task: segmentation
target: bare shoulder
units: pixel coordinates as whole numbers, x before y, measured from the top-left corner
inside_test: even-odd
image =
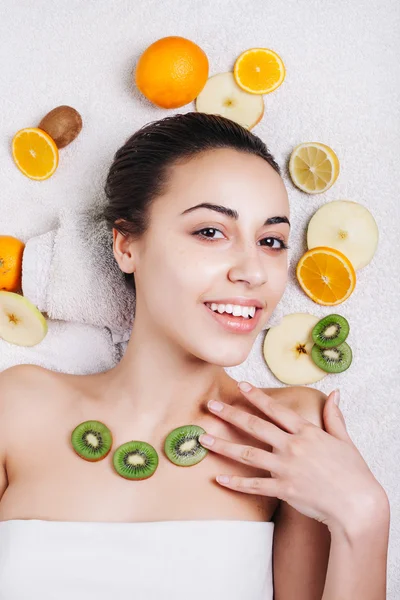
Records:
[[[317,389],[304,386],[290,386],[278,388],[264,388],[263,391],[272,397],[281,404],[293,410],[306,419],[318,426],[323,427],[323,419],[322,415],[324,406],[327,399],[327,395]]]
[[[47,381],[54,380],[57,374],[49,370],[34,364],[22,364],[8,368],[0,373],[0,402],[2,406],[11,405],[21,391],[25,394],[29,391],[35,391],[39,386]]]
[[[25,419],[29,426],[29,416],[22,403],[28,404],[32,389],[36,389],[42,386],[47,373],[52,373],[45,369],[34,365],[29,364],[27,365],[17,365],[0,372],[0,499],[8,485],[8,478],[6,468],[6,461],[10,448],[10,442],[15,439],[24,427],[23,423]],[[16,429],[21,424],[21,430]]]
[[[40,366],[32,364],[24,364],[14,366],[5,370],[0,373],[0,428],[1,426],[1,421],[11,427],[12,422],[15,422],[14,416],[18,417],[18,421],[22,426],[22,421],[28,420],[31,412],[39,413],[41,406],[45,407],[50,398],[54,398],[61,389],[62,373],[55,372]]]

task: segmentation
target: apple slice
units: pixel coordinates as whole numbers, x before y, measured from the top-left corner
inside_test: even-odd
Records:
[[[40,343],[46,335],[48,330],[47,321],[35,305],[22,295],[16,293],[5,291],[0,291],[0,338],[12,344],[29,347]]]
[[[279,325],[270,328],[264,340],[263,347],[263,355],[268,366],[274,375],[283,383],[295,385],[314,383],[324,378],[328,374],[315,364],[311,356],[311,351],[314,344],[312,336],[312,330],[321,318],[307,313],[293,313],[283,317]]]
[[[307,233],[307,240],[308,250],[320,246],[327,246],[342,252],[351,262],[355,270],[361,269],[371,261],[377,248],[379,236],[378,228],[374,218],[367,208],[357,202],[345,200],[330,201],[318,209],[309,222]]]
[[[260,121],[264,113],[264,103],[262,95],[251,94],[241,89],[236,82],[232,72],[226,72],[217,74],[209,78],[196,100],[196,111],[210,114],[217,114],[225,117],[237,123],[250,130]]]

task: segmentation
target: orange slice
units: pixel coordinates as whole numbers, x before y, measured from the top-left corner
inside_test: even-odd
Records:
[[[0,290],[5,290],[11,292],[19,292],[21,288],[22,278],[22,268],[23,256],[25,245],[20,239],[7,235],[0,235]]]
[[[306,294],[316,303],[327,306],[333,306],[344,302],[351,294],[354,290],[356,283],[356,273],[350,260],[343,254],[337,250],[324,246],[320,246],[307,251],[301,258],[296,269],[296,273],[299,283]]]
[[[243,52],[236,60],[233,73],[237,84],[244,90],[253,94],[267,94],[275,90],[281,85],[285,78],[286,72],[284,64],[279,55],[271,49],[263,48],[253,48]]]
[[[58,165],[59,156],[57,147],[53,139],[45,132],[38,128],[26,128],[18,131],[15,135],[12,141],[12,156],[17,166],[23,174],[32,179],[37,180],[41,180],[48,179],[55,171]]]

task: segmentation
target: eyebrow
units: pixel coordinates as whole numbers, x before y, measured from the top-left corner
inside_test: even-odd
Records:
[[[239,220],[239,214],[236,210],[226,207],[220,205],[216,205],[208,203],[202,203],[195,206],[189,208],[182,212],[181,215],[189,213],[197,209],[202,208],[206,208],[215,211],[235,220]],[[263,225],[272,225],[282,223],[287,223],[290,227],[291,225],[288,218],[285,216],[274,216],[276,217],[271,217],[266,220]]]

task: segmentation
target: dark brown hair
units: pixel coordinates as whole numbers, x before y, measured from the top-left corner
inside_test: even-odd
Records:
[[[153,200],[165,193],[170,169],[175,164],[186,161],[198,153],[219,148],[232,148],[242,152],[252,153],[264,159],[281,175],[280,168],[264,143],[260,138],[232,120],[218,115],[194,112],[183,114],[177,114],[147,124],[135,132],[116,153],[108,174],[105,186],[105,191],[108,201],[104,209],[104,216],[110,231],[114,228],[123,234],[138,239],[145,233],[149,226],[149,208]],[[134,277],[130,274],[124,274],[128,283],[135,290]],[[123,220],[116,225],[118,219]]]

